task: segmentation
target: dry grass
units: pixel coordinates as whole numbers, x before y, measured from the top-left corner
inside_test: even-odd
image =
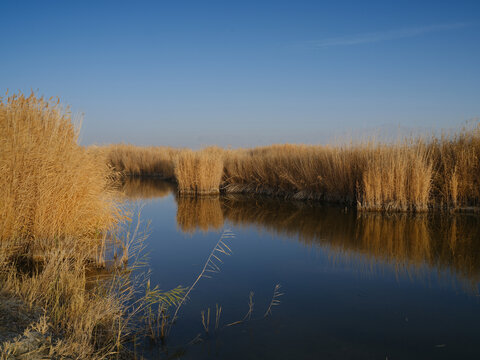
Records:
[[[399,143],[391,145],[370,143],[335,147],[328,146],[280,145],[238,152],[231,152],[225,163],[225,178],[224,189],[228,192],[247,192],[274,194],[297,199],[317,199],[348,204],[356,204],[359,210],[424,211],[428,209],[432,171],[432,163],[428,156],[428,151],[421,141],[413,143]]]
[[[480,123],[474,127],[466,128],[455,134],[443,135],[442,137],[433,139],[429,146],[429,151],[432,155],[434,172],[433,181],[433,195],[437,203],[441,206],[447,207],[476,206],[480,205]]]
[[[432,162],[427,149],[420,140],[413,144],[398,144],[394,146],[380,145],[373,147],[366,155],[367,161],[363,170],[357,200],[359,209],[371,210],[422,211],[428,210],[429,200],[433,175]]]
[[[209,147],[199,151],[185,150],[177,154],[174,160],[174,171],[178,186],[178,191],[183,194],[218,194],[223,173],[223,150],[217,147]]]
[[[299,199],[310,199],[353,202],[355,198],[356,185],[360,177],[359,168],[359,154],[356,148],[344,147],[316,146],[296,145],[285,144],[246,150],[228,151],[224,166],[224,181],[223,188],[228,193],[240,192],[245,193],[262,193],[270,195],[277,195]]]
[[[37,238],[50,238],[64,236],[88,235],[111,228],[118,219],[118,210],[106,188],[110,176],[106,164],[95,159],[88,155],[85,149],[77,144],[77,131],[71,121],[69,113],[61,108],[58,103],[31,96],[27,98],[21,95],[2,99],[0,106],[0,239]]]
[[[111,164],[129,163],[130,173],[154,175],[160,172],[176,178],[179,193],[196,194],[212,194],[220,192],[265,194],[290,198],[320,200],[345,204],[366,211],[411,211],[422,212],[434,208],[454,208],[480,205],[480,124],[474,128],[464,129],[457,133],[428,139],[412,138],[388,144],[374,141],[339,146],[275,145],[250,149],[223,150],[215,146],[198,151],[184,149],[175,151],[171,149],[154,152],[149,148],[118,146],[126,151],[114,151],[116,159]],[[163,170],[153,170],[156,156]],[[115,166],[120,169],[127,167]]]
[[[31,95],[27,97],[20,94],[1,99],[0,106],[0,287],[13,296],[20,297],[28,306],[44,308],[49,330],[62,339],[48,345],[47,351],[50,357],[93,358],[104,358],[120,350],[126,324],[125,317],[126,303],[132,291],[122,279],[122,271],[115,267],[108,271],[108,280],[96,280],[92,275],[96,269],[104,267],[106,245],[113,240],[106,235],[115,229],[125,218],[122,211],[112,199],[112,193],[106,188],[111,180],[111,173],[106,163],[77,144],[77,130],[71,121],[70,113],[59,105],[58,101],[47,100]],[[3,344],[0,348],[15,354],[15,344]]]
[[[126,300],[131,294],[122,294],[120,290],[122,286],[116,279],[117,270],[113,269],[108,273],[110,286],[106,286],[107,282],[102,281],[98,282],[94,277],[87,277],[86,269],[92,262],[92,251],[88,252],[84,243],[79,244],[78,238],[64,238],[59,241],[51,240],[41,243],[47,249],[41,253],[41,261],[30,263],[28,267],[21,261],[32,258],[24,255],[15,259],[3,259],[1,268],[3,289],[13,295],[18,296],[30,307],[36,306],[46,309],[50,331],[59,337],[59,341],[49,344],[49,354],[57,356],[70,356],[87,359],[103,357],[120,351],[128,323],[125,317],[127,307]]]
[[[173,160],[181,150],[168,147],[140,147],[132,145],[121,144],[116,145],[100,146],[90,146],[89,150],[101,157],[116,171],[131,176],[153,176],[165,179],[174,179],[174,173]]]

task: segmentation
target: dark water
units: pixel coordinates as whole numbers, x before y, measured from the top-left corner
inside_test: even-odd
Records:
[[[138,352],[147,358],[224,359],[480,359],[480,220],[474,215],[445,216],[360,214],[340,208],[248,197],[178,198],[172,185],[153,181],[141,182],[137,180],[128,184],[125,191],[133,200],[145,199],[141,218],[151,220],[151,233],[147,243],[152,273],[152,285],[159,284],[164,291],[180,285],[189,286],[195,280],[224,229],[231,229],[236,238],[225,240],[234,254],[222,257],[221,271],[210,278],[202,278],[181,310],[164,348],[151,344]],[[276,284],[281,284],[279,304],[273,307],[270,316],[264,316],[270,304]],[[254,291],[251,320],[232,326],[225,326],[244,318],[248,310],[249,294]],[[211,310],[209,334],[202,327],[201,310]],[[217,331],[215,312],[216,304],[222,308]]]

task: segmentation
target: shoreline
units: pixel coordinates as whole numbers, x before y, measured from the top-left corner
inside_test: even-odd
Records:
[[[355,200],[351,199],[346,200],[339,196],[324,194],[313,193],[305,191],[289,192],[278,190],[267,186],[259,187],[254,184],[221,184],[220,188],[209,191],[180,191],[177,182],[175,178],[155,174],[141,175],[122,174],[119,176],[141,180],[145,179],[164,182],[176,187],[175,191],[179,197],[208,197],[225,196],[239,194],[247,196],[256,196],[288,201],[312,202],[317,204],[344,207],[351,210],[368,213],[433,213],[455,213],[480,214],[480,206],[460,206],[456,207],[434,204],[429,204],[427,209],[420,210],[412,210],[386,209],[382,208],[374,209],[367,209],[361,208]]]

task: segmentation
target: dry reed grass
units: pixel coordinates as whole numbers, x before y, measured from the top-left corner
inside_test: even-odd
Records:
[[[78,131],[72,123],[69,111],[61,107],[58,101],[46,100],[33,94],[27,97],[21,94],[0,99],[0,286],[4,291],[20,298],[29,306],[44,308],[49,330],[61,338],[44,349],[50,357],[65,358],[103,358],[120,351],[126,324],[125,315],[126,303],[133,290],[123,282],[120,270],[112,269],[108,281],[89,278],[89,274],[104,263],[108,232],[114,230],[125,218],[124,213],[113,200],[113,193],[106,188],[111,181],[111,173],[106,163],[77,144]],[[17,351],[15,343],[1,345],[0,352],[7,351],[14,355]]]
[[[62,109],[58,102],[49,101],[33,96],[27,97],[20,95],[2,99],[0,106],[0,239],[33,238],[48,238],[75,235],[88,235],[111,228],[118,219],[118,210],[107,190],[107,186],[110,176],[105,163],[96,160],[87,154],[86,150],[77,144],[78,131],[71,122],[70,114]]]
[[[284,145],[276,145],[248,150],[239,150],[227,152],[224,168],[224,180],[223,189],[228,193],[260,193],[300,199],[309,199],[353,202],[355,198],[356,185],[360,177],[359,168],[360,162],[358,150],[347,147],[315,146],[296,145],[288,144]]]
[[[130,164],[127,173],[155,175],[161,172],[165,178],[175,176],[179,193],[196,194],[212,194],[220,192],[266,194],[290,198],[320,200],[345,204],[366,211],[411,211],[422,212],[433,208],[455,208],[480,205],[480,123],[475,128],[463,129],[459,133],[426,139],[412,138],[387,144],[375,141],[338,146],[274,145],[249,149],[224,150],[217,147],[212,147],[197,151],[184,149],[175,151],[171,149],[154,152],[147,148],[119,146],[122,151],[114,151],[116,160],[109,162],[119,169],[124,169],[128,166],[119,166],[122,162]],[[163,165],[157,170],[152,165],[156,157]],[[142,156],[149,159],[145,161]]]
[[[173,159],[183,150],[167,147],[142,147],[126,144],[115,144],[117,145],[99,146],[90,146],[89,150],[101,157],[116,171],[131,176],[153,176],[165,179],[174,179],[174,174]]]
[[[178,186],[179,193],[186,194],[218,194],[223,173],[223,149],[216,147],[210,147],[197,151],[185,150],[177,154],[174,160],[174,171]]]
[[[458,133],[450,134],[445,134],[438,138],[434,138],[429,145],[429,152],[432,154],[434,174],[433,179],[433,194],[436,201],[440,206],[445,207],[478,206],[480,203],[480,124],[476,124],[476,126],[462,129]]]
[[[274,194],[297,199],[316,199],[353,205],[357,204],[358,210],[417,211],[424,211],[428,209],[432,171],[432,162],[428,157],[428,152],[421,140],[412,143],[382,144],[372,142],[363,144],[334,147],[329,146],[281,145],[238,152],[231,152],[225,162],[225,179],[224,188],[226,192],[247,192]]]
[[[392,146],[378,145],[366,152],[367,161],[363,170],[357,202],[359,209],[371,210],[422,211],[428,210],[433,172],[432,162],[427,149],[420,140],[412,144],[405,143]]]

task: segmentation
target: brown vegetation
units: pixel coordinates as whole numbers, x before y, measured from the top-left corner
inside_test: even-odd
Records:
[[[88,276],[95,268],[103,266],[108,235],[124,218],[123,212],[112,199],[112,194],[107,188],[111,175],[106,163],[89,154],[86,149],[77,144],[77,130],[72,123],[69,112],[61,107],[58,102],[32,96],[15,95],[0,100],[0,287],[3,291],[21,299],[29,306],[44,308],[45,312],[43,331],[59,335],[58,340],[41,349],[43,356],[54,357],[93,358],[103,357],[118,351],[123,338],[125,302],[128,291],[120,292],[121,282],[115,270],[110,271],[109,286]],[[0,352],[15,355],[19,350],[15,343],[0,344]],[[86,286],[94,282],[99,286]],[[38,329],[39,325],[31,324]]]
[[[174,179],[174,158],[183,150],[166,147],[138,147],[133,145],[123,144],[117,144],[106,146],[92,146],[88,149],[97,156],[102,158],[116,171],[131,176],[153,176],[165,179]]]
[[[321,200],[355,206],[360,210],[375,211],[424,211],[434,208],[454,208],[480,205],[480,124],[469,130],[464,129],[457,134],[427,139],[414,138],[392,143],[369,142],[339,146],[275,145],[250,149],[223,150],[215,147],[196,151],[179,149],[176,154],[170,157],[170,165],[165,167],[165,174],[171,175],[172,168],[180,193],[196,194],[225,192],[266,194],[290,198]],[[129,147],[128,152],[141,154],[144,150],[137,147]],[[158,152],[176,153],[171,149],[158,148]],[[136,173],[155,174],[146,168]],[[147,163],[155,163],[155,153],[151,152],[152,157]],[[136,155],[127,155],[133,159]]]
[[[174,160],[174,171],[178,186],[178,191],[183,194],[212,194],[219,193],[223,170],[223,150],[216,147],[209,147],[199,151],[185,150],[177,154]]]
[[[77,144],[77,131],[71,121],[69,113],[62,110],[57,102],[51,102],[32,96],[27,98],[21,95],[10,97],[0,102],[0,239],[31,239],[67,236],[88,235],[111,228],[118,219],[118,210],[106,188],[110,176],[106,164],[89,156],[84,148]]]
[[[368,210],[424,211],[428,210],[432,179],[432,161],[429,157],[428,151],[421,141],[411,144],[398,144],[394,146],[378,145],[366,151],[366,162],[362,172],[362,177],[360,181],[357,198],[358,208]]]
[[[228,152],[225,163],[223,188],[228,193],[261,193],[269,195],[277,195],[299,199],[310,199],[334,201],[354,201],[356,192],[356,185],[360,177],[361,153],[349,147],[312,146],[287,144],[285,145],[276,145],[248,150],[237,150]]]
[[[478,206],[480,202],[480,124],[473,128],[465,128],[456,134],[450,135],[444,135],[439,138],[435,138],[429,145],[429,153],[431,154],[433,167],[432,188],[433,197],[440,205],[449,207],[468,206]]]

